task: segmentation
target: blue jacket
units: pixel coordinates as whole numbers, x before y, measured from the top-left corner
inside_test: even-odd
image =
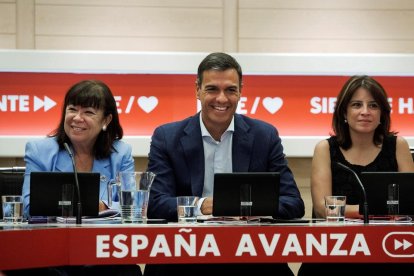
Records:
[[[196,116],[190,117],[182,121],[166,124],[157,128],[152,137],[149,156],[148,170],[157,173],[151,189],[148,213],[148,218],[164,218],[172,221],[177,220],[176,197],[182,195],[193,195],[201,197],[204,183],[204,152],[199,118],[200,112]],[[280,186],[279,215],[282,218],[298,218],[304,216],[304,204],[284,154],[281,140],[275,127],[267,123],[241,115],[235,113],[235,130],[233,134],[232,157],[233,172],[281,172]]]
[[[26,168],[22,193],[24,206],[24,214],[27,218],[29,214],[30,194],[30,173],[33,171],[48,171],[73,172],[72,162],[68,154],[64,149],[60,149],[58,144],[55,138],[44,138],[30,141],[26,144],[25,155]],[[132,149],[130,145],[118,140],[114,142],[114,147],[115,151],[111,153],[109,158],[99,160],[95,159],[93,165],[92,172],[98,172],[101,174],[100,193],[100,199],[106,201],[107,199],[107,185],[108,181],[115,179],[116,173],[120,171],[135,171],[134,160],[132,156]]]

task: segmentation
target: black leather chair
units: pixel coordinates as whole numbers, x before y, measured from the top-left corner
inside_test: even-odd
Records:
[[[2,195],[22,195],[22,189],[24,178],[25,167],[0,167],[0,202]],[[0,203],[0,218],[3,219],[2,205]]]

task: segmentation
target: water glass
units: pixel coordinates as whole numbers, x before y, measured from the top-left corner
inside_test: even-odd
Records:
[[[253,203],[252,200],[251,184],[249,183],[243,183],[241,184],[240,185],[240,218],[243,220],[248,220],[251,215],[251,211]]]
[[[111,195],[109,199],[109,205],[112,206],[112,200],[118,197],[120,206],[122,223],[146,223],[150,189],[155,176],[155,174],[151,172],[119,172],[116,180],[108,185],[108,195]],[[117,195],[113,194],[114,190],[117,190]]]
[[[180,196],[178,197],[177,198],[177,207],[178,223],[196,223],[197,218],[196,213],[197,215],[197,203],[199,198],[196,196]]]
[[[390,215],[392,219],[393,218],[398,215],[399,215],[399,185],[395,183],[393,183],[388,185],[387,207],[388,215]]]
[[[325,201],[326,221],[329,222],[344,222],[345,220],[345,212],[346,200],[346,196],[325,196]]]
[[[62,212],[61,216],[65,218],[71,217],[73,216],[74,196],[74,185],[71,183],[64,183],[66,184],[62,184],[62,197],[60,202],[59,200],[59,204],[62,208]]]
[[[2,197],[3,219],[4,223],[21,223],[23,220],[23,201],[22,196],[18,195],[4,195]]]

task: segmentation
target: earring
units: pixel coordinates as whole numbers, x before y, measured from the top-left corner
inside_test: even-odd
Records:
[[[105,131],[107,130],[107,126],[105,125],[103,125],[102,130]]]
[[[347,119],[344,119],[344,122],[345,124],[348,123]]]

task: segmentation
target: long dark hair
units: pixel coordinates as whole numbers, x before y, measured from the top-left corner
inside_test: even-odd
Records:
[[[114,149],[113,146],[113,142],[122,138],[123,136],[123,130],[120,123],[115,100],[109,87],[101,81],[97,80],[83,80],[72,86],[68,91],[65,96],[60,123],[57,128],[48,135],[50,137],[56,137],[59,145],[62,150],[65,142],[71,145],[71,142],[64,130],[64,124],[66,111],[66,107],[70,105],[96,108],[104,111],[104,116],[112,115],[112,119],[107,127],[106,131],[101,131],[98,136],[93,149],[94,156],[98,159],[108,158]]]
[[[352,145],[348,123],[345,122],[345,116],[349,102],[356,91],[360,88],[364,88],[371,94],[375,101],[379,104],[381,112],[380,124],[378,126],[375,130],[373,141],[376,146],[382,144],[383,139],[385,136],[395,134],[395,132],[390,132],[390,126],[391,122],[390,115],[391,109],[386,92],[382,85],[372,78],[365,75],[356,75],[347,80],[337,97],[335,108],[332,121],[332,127],[337,137],[338,144],[345,149],[349,149]]]

